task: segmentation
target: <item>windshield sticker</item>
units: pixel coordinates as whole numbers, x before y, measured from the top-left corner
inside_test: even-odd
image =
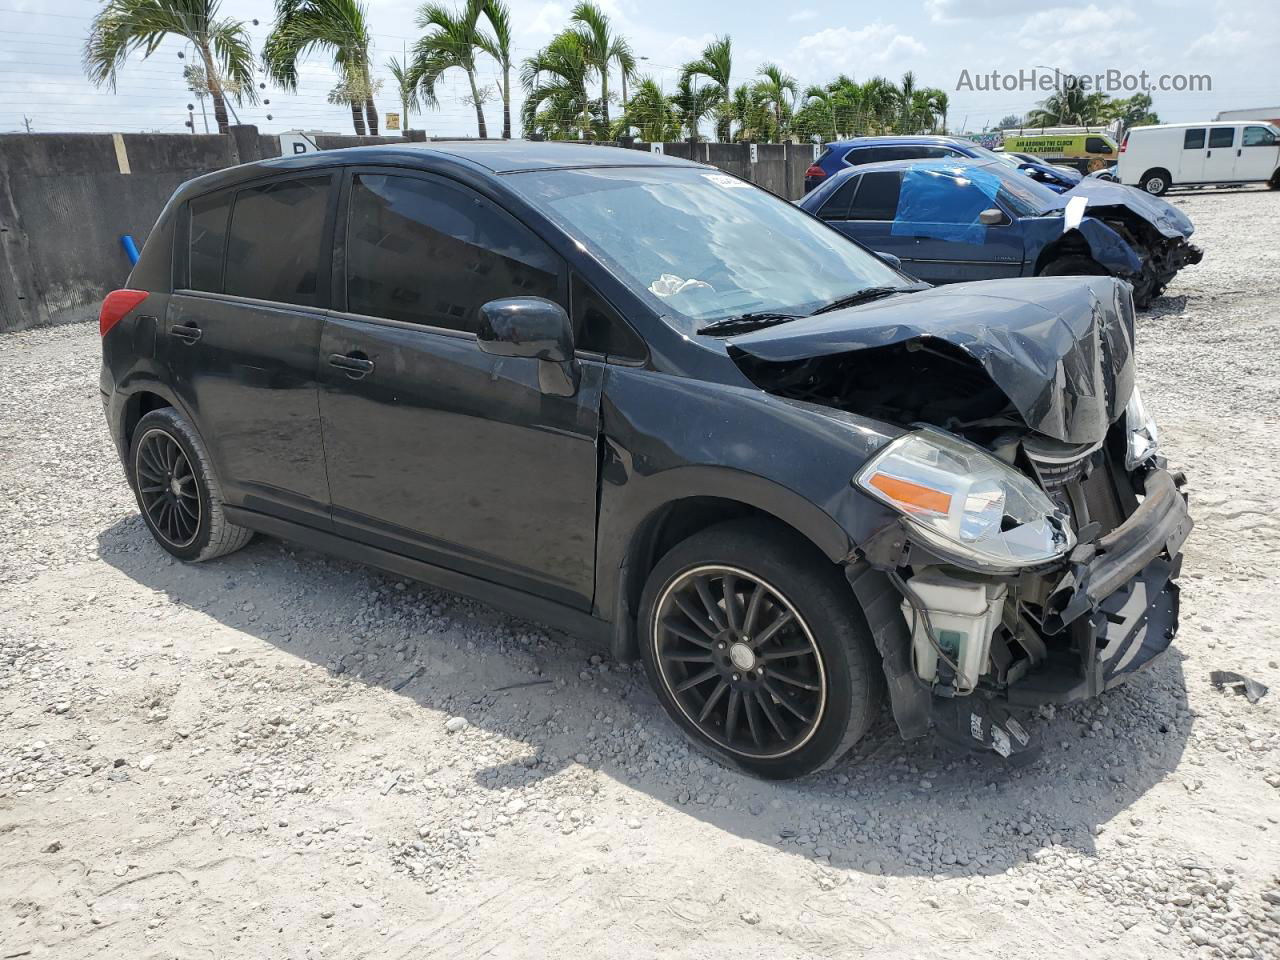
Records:
[[[717,173],[703,174],[704,178],[713,183],[719,186],[730,189],[741,188],[749,188],[751,184],[728,175]]]
[[[648,288],[650,292],[660,297],[668,297],[680,294],[690,290],[703,289],[714,291],[713,287],[707,282],[691,278],[686,280],[671,274],[662,274],[659,278],[653,281]]]

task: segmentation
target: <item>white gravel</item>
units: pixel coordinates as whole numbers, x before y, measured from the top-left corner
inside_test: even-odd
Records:
[[[1038,721],[1044,756],[1021,770],[994,759],[956,758],[930,744],[902,745],[885,719],[853,762],[804,782],[775,786],[737,776],[692,753],[659,711],[638,670],[600,659],[585,642],[498,614],[485,607],[264,539],[226,560],[193,567],[171,562],[146,536],[107,438],[99,404],[97,331],[90,323],[0,337],[0,957],[510,957],[572,952],[575,957],[1061,957],[1280,957],[1280,545],[1280,193],[1250,190],[1178,198],[1197,223],[1207,261],[1186,271],[1140,323],[1138,353],[1145,393],[1173,462],[1189,473],[1196,521],[1184,568],[1183,627],[1172,657],[1129,686]],[[1209,685],[1211,669],[1239,670],[1273,688],[1258,705]]]

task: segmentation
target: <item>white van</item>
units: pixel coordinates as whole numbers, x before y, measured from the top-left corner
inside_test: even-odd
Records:
[[[1139,187],[1154,195],[1162,195],[1170,186],[1197,185],[1226,185],[1265,181],[1274,189],[1280,189],[1280,129],[1267,122],[1201,122],[1134,127],[1126,133],[1120,147],[1117,173],[1120,183]]]

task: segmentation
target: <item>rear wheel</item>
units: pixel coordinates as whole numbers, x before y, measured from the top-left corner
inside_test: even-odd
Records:
[[[641,652],[647,673],[666,711],[700,748],[745,771],[771,780],[802,776],[835,762],[865,733],[878,711],[883,688],[880,661],[850,588],[838,570],[817,549],[781,525],[755,521],[735,521],[706,529],[675,547],[657,563],[646,585],[640,607]]]
[[[1170,178],[1167,172],[1163,170],[1153,170],[1147,172],[1140,181],[1140,188],[1149,193],[1156,196],[1161,196],[1167,191],[1170,185]]]
[[[130,447],[129,476],[145,523],[158,543],[173,556],[186,561],[199,562],[227,554],[239,549],[250,541],[252,532],[227,521],[224,514],[222,495],[204,446],[191,422],[174,408],[162,408],[146,414],[135,427]]]

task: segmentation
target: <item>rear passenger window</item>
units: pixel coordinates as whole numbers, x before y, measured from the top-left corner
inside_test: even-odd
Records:
[[[232,213],[226,261],[225,292],[232,295],[306,306],[320,306],[320,274],[324,261],[325,229],[331,177],[327,176],[286,180],[242,190],[237,194]]]
[[[1186,130],[1184,134],[1184,149],[1204,149],[1206,132],[1204,128],[1192,128]]]
[[[230,202],[230,194],[192,199],[189,206],[190,217],[188,268],[188,277],[185,284],[178,284],[194,290],[209,292],[221,292],[223,259]]]
[[[860,177],[855,175],[848,177],[823,204],[817,215],[824,220],[847,220],[853,196],[855,195]]]
[[[897,211],[901,187],[901,172],[872,172],[863,175],[849,214],[849,220],[887,221],[895,219]]]
[[[1227,148],[1233,146],[1235,135],[1235,127],[1225,127],[1223,128],[1211,128],[1209,134],[1209,141],[1208,145],[1210,149],[1217,148]]]
[[[564,269],[558,257],[525,227],[478,195],[440,182],[402,176],[357,175],[351,192],[346,251],[348,310],[355,313],[475,333],[478,328],[480,306],[494,298],[537,295],[564,304],[560,281]]]
[[[1085,151],[1091,153],[1109,154],[1113,152],[1110,145],[1100,137],[1087,137],[1085,143]]]

